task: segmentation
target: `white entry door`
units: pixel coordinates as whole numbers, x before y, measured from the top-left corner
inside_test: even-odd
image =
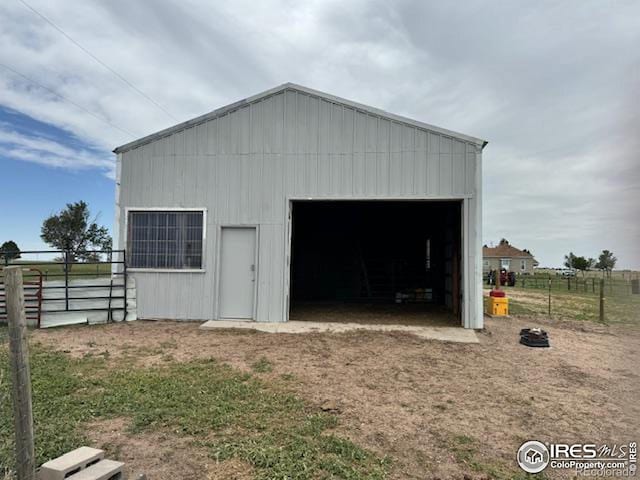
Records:
[[[252,319],[254,315],[255,287],[256,283],[256,229],[252,227],[222,227],[221,245],[219,301],[220,299],[219,317],[229,319]]]

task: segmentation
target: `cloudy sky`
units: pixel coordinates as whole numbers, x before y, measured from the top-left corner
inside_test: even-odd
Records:
[[[634,0],[461,2],[429,1],[301,1],[89,0],[82,1],[4,0],[0,5],[0,200],[0,242],[12,237],[23,248],[42,248],[38,233],[43,217],[74,200],[85,199],[110,227],[113,215],[113,147],[288,81],[297,83],[490,141],[484,153],[484,241],[491,244],[506,236],[514,245],[532,250],[542,265],[559,266],[566,252],[595,257],[605,247],[617,253],[620,267],[640,269],[640,2]]]

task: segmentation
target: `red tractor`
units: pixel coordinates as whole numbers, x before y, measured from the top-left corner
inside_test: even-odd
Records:
[[[504,268],[500,270],[500,285],[503,286],[507,285],[512,287],[516,285],[516,277],[515,272],[509,272],[505,269]]]

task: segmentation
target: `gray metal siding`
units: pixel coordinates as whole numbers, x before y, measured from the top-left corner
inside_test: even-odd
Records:
[[[236,110],[120,154],[119,243],[124,246],[126,207],[187,207],[207,209],[204,273],[135,272],[138,294],[138,316],[145,318],[211,319],[217,315],[216,261],[220,225],[259,225],[259,241],[257,321],[283,321],[286,317],[284,294],[286,261],[288,199],[292,197],[337,198],[466,198],[470,209],[464,232],[471,237],[471,245],[478,244],[475,199],[479,197],[476,167],[481,162],[481,150],[478,145],[298,91],[286,90],[240,107]],[[469,301],[477,304],[475,289],[471,288]],[[477,256],[474,251],[466,260],[473,266]]]

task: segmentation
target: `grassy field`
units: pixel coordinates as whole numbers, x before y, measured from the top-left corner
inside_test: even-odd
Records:
[[[551,318],[599,322],[599,296],[597,288],[595,293],[589,288],[585,290],[573,291],[562,289],[551,289]],[[502,287],[505,291],[510,300],[510,314],[516,315],[549,317],[549,291],[543,288],[522,288],[522,284],[515,287]],[[605,323],[633,323],[640,324],[640,295],[628,295],[617,294],[615,289],[611,295],[605,287]],[[489,287],[485,286],[485,310],[487,306]]]
[[[551,291],[584,293],[587,294],[599,294],[600,281],[604,279],[604,290],[606,295],[617,295],[624,296],[631,295],[631,281],[634,279],[640,279],[640,274],[633,272],[625,277],[619,276],[615,276],[604,278],[596,276],[583,276],[580,274],[575,277],[565,277],[553,274],[545,274],[537,273],[534,275],[524,275],[516,277],[516,288],[549,290],[549,281],[551,281]],[[486,275],[484,281],[486,288]]]
[[[640,272],[629,270],[614,270],[608,275],[599,270],[588,270],[583,273],[579,272],[577,276],[583,278],[610,278],[614,280],[628,280],[634,278],[640,278]],[[535,275],[544,276],[556,276],[559,271],[557,270],[540,268],[535,270]]]
[[[94,278],[102,276],[108,276],[111,271],[111,264],[87,264],[77,263],[72,265],[69,274],[69,278],[77,279],[86,278]],[[34,268],[40,270],[43,275],[43,280],[64,280],[64,265],[52,262],[47,262],[29,263],[17,261],[12,265],[24,265],[25,268]],[[25,279],[32,278],[34,274],[24,273]],[[4,266],[0,266],[0,277],[3,267]]]
[[[73,359],[62,353],[34,345],[31,364],[33,383],[35,428],[37,433],[36,454],[38,464],[87,443],[87,425],[96,420],[126,417],[131,419],[129,432],[165,431],[201,439],[192,443],[192,448],[205,448],[217,462],[238,459],[251,466],[257,479],[278,478],[303,479],[318,478],[381,479],[386,475],[388,461],[361,448],[350,441],[329,433],[338,421],[336,416],[311,407],[287,390],[287,379],[270,383],[262,382],[257,374],[271,370],[269,363],[264,357],[254,364],[255,374],[244,373],[211,359],[202,359],[178,364],[168,356],[164,365],[131,369],[126,358],[114,365],[107,365],[108,355],[95,356]],[[0,465],[10,469],[13,464],[13,425],[9,393],[7,365],[7,349],[0,346]],[[0,336],[7,332],[0,329]]]

